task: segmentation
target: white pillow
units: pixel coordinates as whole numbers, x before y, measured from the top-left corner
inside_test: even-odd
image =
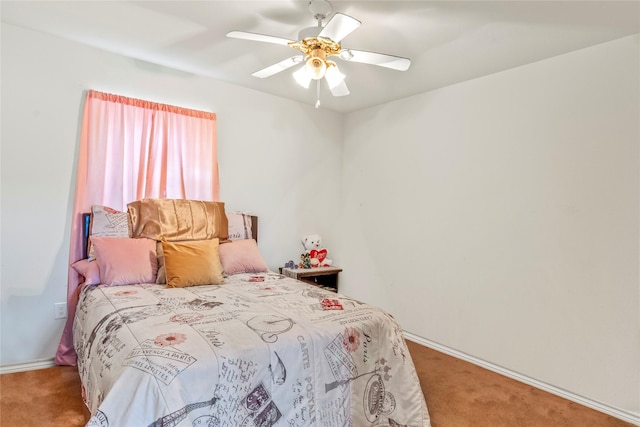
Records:
[[[91,209],[91,218],[90,235],[101,237],[129,237],[129,228],[128,213],[119,211],[106,206],[97,205],[93,205]],[[94,261],[95,255],[93,245],[89,241],[89,246],[88,261]]]
[[[249,214],[245,214],[241,212],[227,212],[226,214],[228,222],[228,234],[229,240],[238,240],[249,239],[253,238],[252,226],[251,217]]]

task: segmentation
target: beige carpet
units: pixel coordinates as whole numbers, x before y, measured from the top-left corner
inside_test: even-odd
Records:
[[[417,371],[430,413],[433,427],[605,427],[633,427],[631,424],[567,400],[461,360],[411,342],[407,341]]]
[[[409,349],[413,358],[429,408],[433,427],[632,427],[632,425],[612,417],[569,401],[420,345],[408,341]],[[77,370],[72,367],[56,367],[34,371],[0,375],[0,427],[69,427],[84,426],[83,407]]]
[[[83,405],[81,394],[79,376],[75,367],[56,367],[46,369],[0,375],[0,426],[5,427],[67,427],[84,426]]]

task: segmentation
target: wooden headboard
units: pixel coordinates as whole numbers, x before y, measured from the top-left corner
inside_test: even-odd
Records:
[[[252,230],[252,237],[257,243],[258,239],[258,217],[253,215],[251,215],[250,218],[251,218]]]
[[[84,260],[88,257],[88,244],[90,232],[91,213],[82,213],[82,252]],[[252,238],[258,241],[258,217],[251,214]]]

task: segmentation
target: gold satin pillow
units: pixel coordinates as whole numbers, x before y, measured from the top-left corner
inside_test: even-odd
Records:
[[[166,278],[164,262],[164,254],[162,246],[162,242],[158,241],[156,243],[156,250],[158,269],[156,281],[156,284],[166,284]]]
[[[201,201],[181,199],[144,199],[132,202],[127,205],[131,227],[131,236],[136,238],[143,237],[160,241],[173,241],[208,240],[217,238],[222,242],[228,241],[228,222],[223,202]]]
[[[223,270],[219,255],[219,240],[217,239],[181,242],[162,242],[162,248],[164,255],[164,263],[167,287],[184,287],[202,285],[216,285],[224,283]]]

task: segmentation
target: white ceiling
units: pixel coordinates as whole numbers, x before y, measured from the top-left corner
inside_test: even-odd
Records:
[[[324,86],[321,91],[322,107],[340,112],[348,112],[482,76],[640,32],[640,1],[334,1],[333,12],[341,12],[362,20],[362,26],[342,40],[342,47],[404,56],[413,60],[410,70],[402,72],[375,66],[337,60],[352,94],[335,99]],[[248,1],[20,1],[1,0],[0,7],[1,21],[72,40],[137,59],[141,66],[148,62],[199,75],[207,76],[309,104],[315,104],[315,88],[304,89],[296,84],[291,75],[293,68],[266,79],[252,78],[251,73],[298,53],[289,47],[251,41],[227,38],[226,34],[233,29],[295,39],[302,28],[317,25],[308,7],[308,0]]]

